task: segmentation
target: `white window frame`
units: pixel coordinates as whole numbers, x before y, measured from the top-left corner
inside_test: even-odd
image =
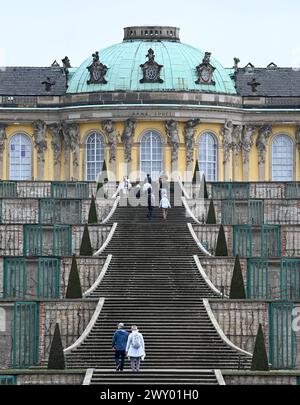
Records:
[[[214,133],[210,131],[206,131],[200,134],[198,145],[198,154],[199,170],[205,174],[206,180],[210,182],[214,182],[218,181],[218,142],[216,137]],[[215,160],[213,161],[209,161],[208,158],[209,153],[208,142],[206,141],[205,161],[201,161],[200,157],[201,145],[203,139],[209,137],[213,140],[215,149],[214,154],[215,152]],[[215,170],[214,169],[215,173],[214,179],[211,179],[208,175],[208,165],[210,164],[214,164]]]
[[[96,181],[99,173],[102,169],[104,160],[105,160],[105,139],[102,133],[97,131],[90,131],[86,138],[85,145],[85,177],[86,181]],[[89,141],[92,136],[95,136],[94,151],[94,160],[88,160],[88,151]],[[99,167],[100,167],[99,171],[96,173],[97,170],[95,168],[95,178],[93,179],[88,179],[88,173],[89,175],[88,166],[90,164],[95,164],[95,167],[97,163],[100,163]],[[103,153],[100,151],[100,158],[101,160],[101,153],[103,157],[103,160],[98,161],[96,156],[97,152],[97,138],[101,139],[101,145],[103,145],[101,149],[102,149]],[[91,142],[90,145],[92,145]]]

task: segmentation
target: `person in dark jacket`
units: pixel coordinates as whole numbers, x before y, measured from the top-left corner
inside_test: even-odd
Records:
[[[116,371],[123,371],[124,369],[125,357],[126,353],[127,339],[128,341],[129,332],[123,329],[124,328],[124,324],[123,323],[119,323],[118,325],[118,329],[114,334],[112,342],[112,348],[115,352]]]

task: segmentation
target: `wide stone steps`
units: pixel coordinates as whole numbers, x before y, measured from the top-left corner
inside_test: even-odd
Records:
[[[140,384],[147,385],[151,384],[158,385],[218,385],[218,382],[214,371],[205,370],[201,371],[187,370],[169,370],[163,371],[159,369],[147,371],[143,369],[140,373],[120,372],[117,373],[110,370],[103,370],[95,369],[92,374],[91,385],[108,385],[112,384],[117,385],[129,384],[130,385],[138,385]]]
[[[132,324],[137,324],[144,336],[146,348],[146,360],[142,364],[142,373],[135,375],[140,383],[161,381],[162,385],[180,381],[184,383],[218,384],[213,369],[236,369],[249,367],[251,359],[228,345],[223,341],[214,327],[202,302],[202,298],[219,297],[210,288],[202,277],[193,259],[193,255],[202,256],[186,225],[192,220],[186,217],[184,207],[171,208],[167,222],[163,221],[161,210],[155,208],[152,220],[147,219],[147,207],[119,207],[110,220],[111,224],[117,221],[118,225],[113,238],[102,255],[113,254],[112,259],[106,273],[99,286],[87,298],[105,298],[104,306],[90,333],[81,344],[67,356],[68,367],[77,368],[94,368],[98,370],[93,373],[92,383],[107,384],[117,384],[132,383],[134,378],[132,373],[114,373],[114,354],[111,347],[112,336],[118,322],[124,322],[128,330]],[[126,369],[130,363],[126,360]],[[153,373],[154,368],[160,372]]]

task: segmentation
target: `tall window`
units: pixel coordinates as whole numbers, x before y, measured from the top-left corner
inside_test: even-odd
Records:
[[[200,138],[199,147],[199,169],[204,172],[207,181],[214,182],[212,181],[217,181],[217,142],[215,136],[211,133],[207,132],[202,134]]]
[[[10,180],[32,180],[32,145],[30,140],[28,136],[24,134],[20,133],[14,135],[11,139],[9,145],[9,176]]]
[[[93,132],[88,137],[86,143],[86,181],[96,181],[97,177],[103,166],[105,151],[103,136],[99,133]]]
[[[294,162],[293,143],[290,137],[286,135],[279,135],[274,138],[272,145],[272,181],[294,181]]]
[[[162,139],[159,133],[154,131],[149,131],[142,136],[141,143],[141,180],[149,173],[152,177],[152,179],[158,179],[160,174],[163,170],[163,146]]]

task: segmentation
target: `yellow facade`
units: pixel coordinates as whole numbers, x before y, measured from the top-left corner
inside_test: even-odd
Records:
[[[140,140],[143,134],[149,130],[157,130],[161,135],[164,142],[163,162],[164,172],[171,173],[171,150],[168,143],[164,121],[145,121],[137,121],[132,152],[132,156],[131,171],[134,172],[131,180],[135,180],[139,177],[140,165]],[[272,158],[271,147],[273,139],[279,134],[284,134],[289,136],[293,140],[294,146],[294,181],[300,181],[300,154],[296,144],[296,126],[286,125],[273,125],[273,135],[268,140],[266,155],[265,172],[265,181],[272,181]],[[29,136],[32,142],[32,179],[37,181],[38,177],[37,153],[34,144],[33,129],[32,125],[9,125],[6,130],[7,137],[3,154],[2,166],[3,180],[9,180],[9,143],[13,135],[17,133],[23,133]],[[194,165],[198,155],[198,145],[201,135],[207,131],[212,132],[215,136],[218,142],[217,165],[218,181],[224,181],[224,153],[221,134],[222,124],[216,123],[202,123],[197,127],[196,138],[196,146],[194,152]],[[86,180],[85,162],[86,158],[86,140],[89,134],[94,131],[100,132],[106,138],[101,126],[101,122],[80,123],[79,171],[79,180]],[[65,174],[64,149],[62,150],[61,159],[61,174],[60,178],[55,178],[54,171],[54,159],[51,141],[51,135],[48,129],[46,135],[47,145],[47,149],[45,153],[44,176],[44,180],[67,180]],[[116,177],[119,181],[124,174],[122,163],[124,162],[124,147],[120,140],[124,127],[124,122],[116,122],[115,126],[118,137],[117,157],[116,168]],[[249,181],[259,181],[259,177],[258,154],[256,146],[256,141],[258,133],[256,132],[254,138],[254,143],[250,153],[249,170]],[[178,165],[178,169],[182,179],[184,179],[186,167],[186,152],[184,140],[184,122],[180,122],[178,127],[180,135],[180,143]],[[235,168],[233,154],[231,151],[230,172],[230,178],[225,180],[234,181],[243,181],[243,161],[241,151],[238,157],[237,172]],[[105,158],[109,169],[109,147],[106,143],[105,154]],[[70,177],[74,177],[74,167],[71,155],[70,164]]]

